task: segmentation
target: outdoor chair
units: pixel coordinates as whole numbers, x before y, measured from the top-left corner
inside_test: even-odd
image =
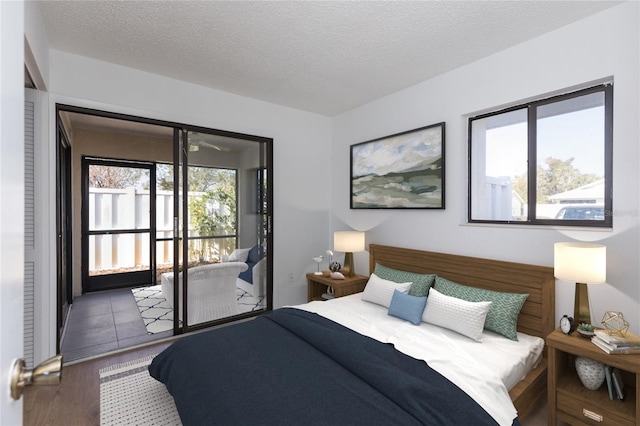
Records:
[[[235,315],[238,311],[236,291],[236,282],[240,273],[247,270],[248,266],[243,262],[225,262],[193,267],[188,269],[188,324],[192,325],[230,316]],[[161,274],[161,289],[163,296],[175,311],[174,296],[174,273]],[[179,275],[179,288],[180,302],[182,299],[182,271]],[[179,303],[179,317],[182,321],[182,303]]]

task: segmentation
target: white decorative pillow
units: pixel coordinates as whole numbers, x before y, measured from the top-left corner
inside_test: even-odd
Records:
[[[383,279],[372,273],[363,292],[362,300],[378,304],[383,306],[389,308],[393,295],[395,289],[403,293],[407,294],[412,284],[411,282],[403,283],[398,283]]]
[[[452,330],[473,339],[477,341],[481,341],[485,320],[491,306],[492,302],[470,302],[443,294],[432,288],[427,299],[426,307],[422,316],[422,321],[428,323]]]
[[[248,258],[249,252],[252,248],[248,248],[246,249],[237,249],[229,256],[228,261],[231,262],[246,262]]]

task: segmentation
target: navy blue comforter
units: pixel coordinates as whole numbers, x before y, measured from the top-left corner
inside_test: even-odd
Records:
[[[378,342],[313,313],[289,308],[274,311],[247,322],[183,338],[170,346],[155,358],[149,368],[151,376],[164,383],[173,397],[184,425],[456,425],[496,425],[495,421],[469,396],[423,362],[402,354],[390,345]]]

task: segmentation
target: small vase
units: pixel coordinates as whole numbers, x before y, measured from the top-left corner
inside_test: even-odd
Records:
[[[576,357],[575,362],[576,371],[582,383],[587,389],[596,390],[605,382],[605,375],[604,364],[588,358],[580,357]]]

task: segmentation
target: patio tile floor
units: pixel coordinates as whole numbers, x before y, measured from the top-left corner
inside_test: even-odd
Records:
[[[103,354],[109,352],[134,346],[167,337],[165,333],[153,335],[148,334],[130,289],[120,289],[101,292],[89,293],[76,297],[71,308],[63,337],[61,348],[65,363]]]

